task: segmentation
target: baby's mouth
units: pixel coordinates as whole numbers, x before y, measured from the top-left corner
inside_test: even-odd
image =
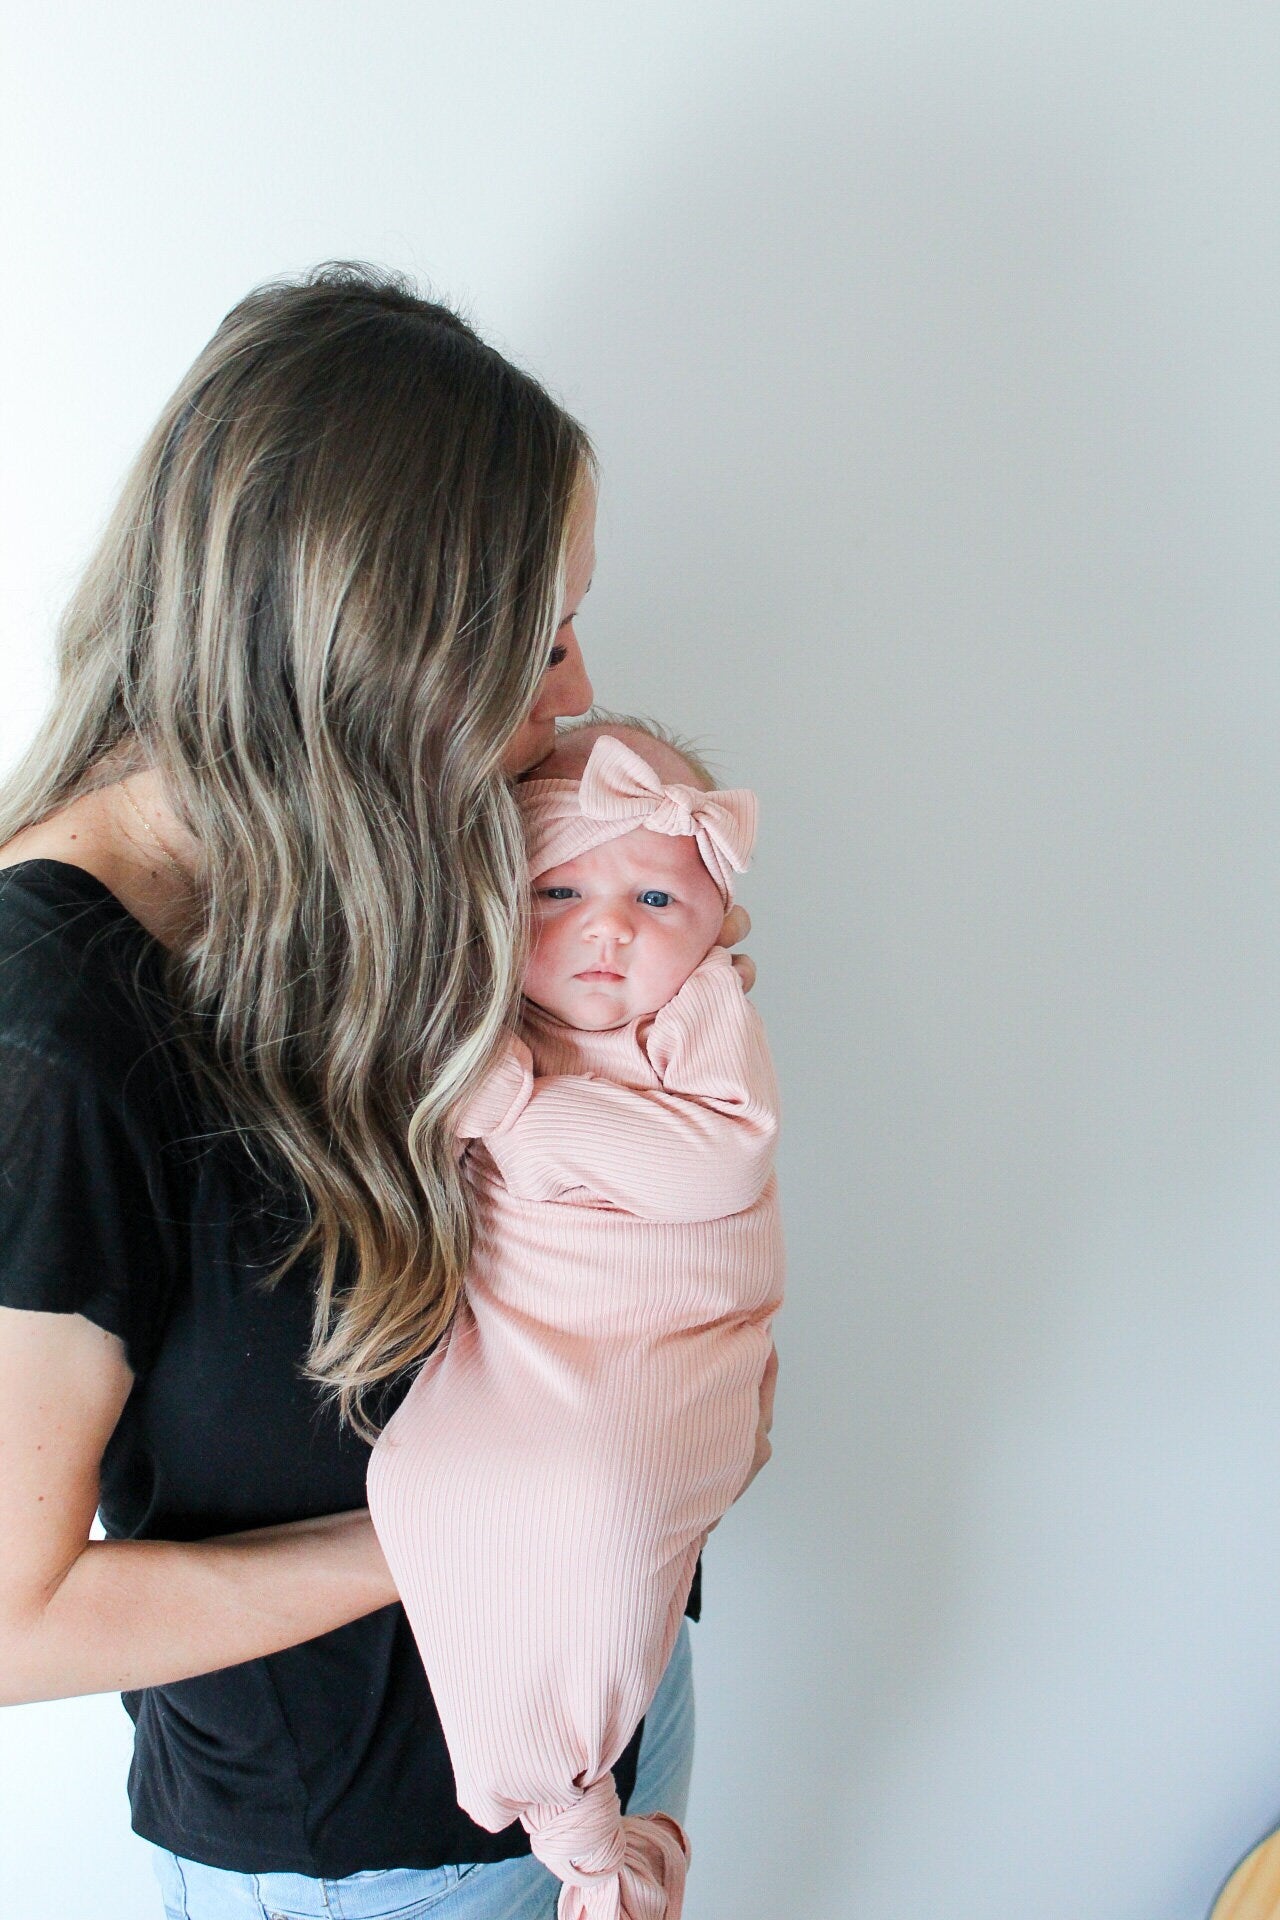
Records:
[[[578,973],[573,977],[585,980],[599,980],[620,981],[625,977],[616,971],[600,968],[585,970]]]

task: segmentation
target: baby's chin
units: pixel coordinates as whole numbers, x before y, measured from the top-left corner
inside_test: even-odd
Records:
[[[643,1000],[638,1004],[633,1004],[633,997],[605,987],[592,988],[579,982],[577,988],[545,994],[537,998],[529,994],[525,996],[530,1003],[566,1025],[582,1031],[605,1031],[626,1026],[635,1019],[658,1011],[658,1006],[652,1006]]]

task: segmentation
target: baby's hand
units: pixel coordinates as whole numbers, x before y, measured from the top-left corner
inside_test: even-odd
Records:
[[[728,948],[735,945],[747,937],[750,930],[750,918],[743,906],[735,905],[729,909],[715,944]],[[749,992],[755,983],[756,967],[748,954],[734,954],[731,962],[738,975],[743,990]]]

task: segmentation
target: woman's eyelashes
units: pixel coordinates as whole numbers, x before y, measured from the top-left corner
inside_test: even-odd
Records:
[[[568,647],[560,644],[555,644],[551,650],[547,659],[546,670],[550,670],[560,665],[568,655]],[[577,610],[562,621],[557,631],[563,632],[572,627],[574,622],[579,616]]]

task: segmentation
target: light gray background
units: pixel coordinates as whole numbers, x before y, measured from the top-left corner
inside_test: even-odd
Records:
[[[53,4],[11,15],[1,153],[6,209],[3,759],[24,742],[47,687],[52,623],[133,449],[222,312],[256,280],[355,254],[418,272],[551,382],[592,428],[606,469],[598,577],[582,632],[600,696],[695,733],[763,797],[751,947],[785,1093],[784,1195],[791,1253],[774,1466],[713,1537],[696,1649],[700,1720],[688,1920],[1198,1920],[1231,1861],[1280,1813],[1280,1293],[1276,550],[1280,18],[1264,4],[933,0],[577,4]],[[123,1801],[127,1722],[104,1698],[0,1715],[1,1884],[7,1920],[159,1913]]]

